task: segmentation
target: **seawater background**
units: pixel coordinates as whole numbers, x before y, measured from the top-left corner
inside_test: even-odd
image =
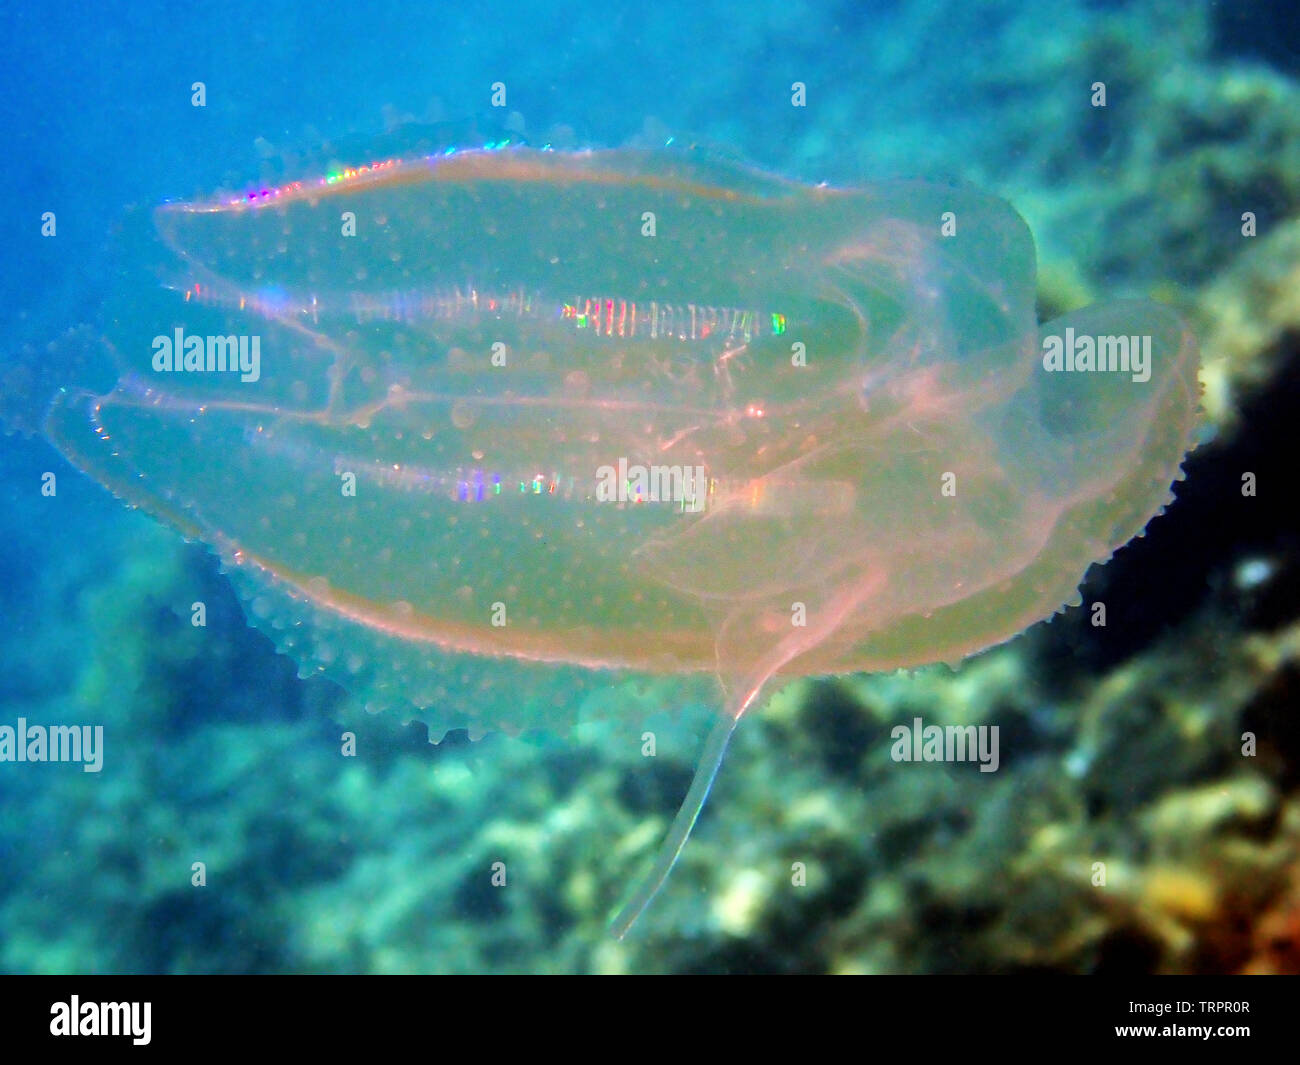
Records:
[[[620,945],[602,935],[604,918],[658,839],[689,780],[702,708],[663,728],[659,758],[641,759],[636,738],[610,725],[551,741],[455,738],[438,749],[391,715],[369,718],[327,682],[305,681],[251,629],[213,560],[78,476],[42,442],[3,437],[0,461],[0,718],[105,725],[106,769],[0,764],[0,970],[32,972],[363,970],[1296,971],[1300,966],[1300,740],[1294,722],[1300,581],[1289,506],[1300,323],[1300,24],[1289,6],[1173,3],[664,3],[621,14],[607,6],[375,4],[360,8],[233,3],[189,12],[166,4],[9,6],[0,16],[0,126],[9,150],[0,177],[7,268],[0,276],[0,360],[96,318],[111,271],[111,230],[123,210],[436,138],[522,125],[528,138],[581,146],[696,138],[804,180],[858,181],[900,175],[969,180],[1013,201],[1039,241],[1044,310],[1151,291],[1191,313],[1206,349],[1213,425],[1174,507],[1141,542],[1091,574],[1085,597],[1108,601],[1108,628],[1091,629],[1081,608],[962,668],[794,687],[744,726],[683,864],[634,937]],[[889,762],[888,728],[913,718],[1001,726],[1001,771]],[[678,711],[671,681],[626,697]],[[1243,469],[1259,474],[1260,498],[1243,508],[1237,486]],[[358,734],[359,757],[339,757],[340,722]],[[507,114],[487,108],[494,81],[507,84]],[[1091,83],[1106,81],[1110,107],[1088,107]],[[1259,733],[1259,757],[1239,757],[1243,730]],[[189,603],[208,603],[208,628],[189,626]],[[1260,237],[1241,238],[1241,211],[1257,212]],[[58,238],[38,236],[43,210],[58,213]],[[808,108],[790,107],[791,82],[808,83]],[[55,501],[38,494],[44,470],[59,475]],[[190,887],[192,861],[207,862],[208,887]],[[509,886],[490,886],[490,864],[506,861]],[[208,107],[189,106],[193,81],[207,83]],[[1090,885],[1095,860],[1108,862],[1108,888]],[[807,863],[808,886],[789,886],[794,861]]]

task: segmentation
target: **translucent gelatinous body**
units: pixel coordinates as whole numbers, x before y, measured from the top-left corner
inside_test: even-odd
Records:
[[[970,189],[901,183],[846,190],[803,186],[728,164],[671,152],[556,153],[513,149],[387,164],[330,181],[157,210],[149,241],[126,251],[157,276],[123,290],[108,339],[123,376],[108,396],[68,392],[52,408],[47,430],[64,452],[123,497],[219,550],[250,603],[250,614],[307,667],[325,670],[373,701],[428,707],[436,725],[530,726],[563,723],[595,668],[719,675],[726,690],[725,719],[739,719],[771,676],[878,669],[955,659],[1010,637],[1069,599],[1088,565],[1130,539],[1169,499],[1197,409],[1195,344],[1176,314],[1149,302],[1120,302],[1084,309],[1040,329],[1034,317],[1034,243],[1006,202]],[[620,927],[648,901],[683,843],[727,742],[722,725],[657,869]],[[561,683],[530,686],[527,663],[552,663]],[[1047,359],[1053,337],[1069,337],[1069,364]],[[1094,356],[1076,358],[1075,337],[1091,338]]]
[[[562,154],[515,150],[393,165],[333,185],[284,190],[275,196],[160,208],[156,229],[176,257],[163,288],[129,294],[112,337],[125,377],[112,395],[67,399],[50,420],[59,445],[121,494],[213,545],[258,580],[388,638],[448,650],[595,666],[720,671],[743,680],[767,671],[835,672],[950,660],[1006,638],[1062,605],[1088,565],[1125,541],[1166,501],[1196,408],[1194,345],[1175,314],[1147,302],[1092,308],[1044,330],[1151,336],[1152,376],[1045,372],[1034,310],[1034,249],[1026,226],[1004,201],[970,190],[906,183],[852,190],[805,187],[743,169],[667,152]],[[155,370],[155,339],[180,338],[258,337],[259,372]],[[597,486],[620,469],[704,470],[709,495],[688,508],[675,501],[599,500]],[[407,675],[402,695],[421,702],[420,677]],[[956,236],[940,235],[945,211],[957,218]]]

